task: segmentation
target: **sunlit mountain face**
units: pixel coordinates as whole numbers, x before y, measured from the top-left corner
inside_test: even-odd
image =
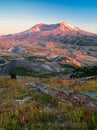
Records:
[[[54,24],[49,24],[51,25],[40,23],[42,24],[38,24],[27,30],[23,32],[14,34],[12,35],[5,35],[0,37],[0,54],[3,55],[7,54],[9,55],[28,56],[41,56],[49,59],[54,62],[62,62],[60,61],[67,63],[74,64],[78,66],[89,65],[93,65],[97,64],[97,35],[80,29],[81,28],[76,27],[64,22],[60,23]]]

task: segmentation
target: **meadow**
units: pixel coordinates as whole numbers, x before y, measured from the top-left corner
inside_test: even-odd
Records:
[[[89,108],[88,109],[84,107],[84,108],[80,106],[75,106],[73,107],[70,103],[62,102],[56,98],[51,96],[52,95],[48,95],[31,90],[27,87],[26,83],[29,82],[36,82],[49,84],[51,87],[62,88],[68,89],[76,91],[93,91],[97,92],[97,80],[93,80],[87,81],[85,83],[78,86],[77,85],[73,86],[71,85],[74,85],[75,79],[67,79],[49,78],[21,77],[21,78],[17,80],[13,79],[10,79],[10,77],[4,77],[0,78],[0,130],[97,130],[97,112],[94,108],[93,110]]]

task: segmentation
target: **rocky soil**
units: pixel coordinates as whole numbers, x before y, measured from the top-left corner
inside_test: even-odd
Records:
[[[55,98],[61,102],[64,102],[73,106],[73,107],[77,106],[79,107],[83,107],[85,108],[97,110],[97,102],[93,101],[90,97],[79,92],[75,92],[72,90],[61,88],[62,89],[54,88],[46,84],[39,83],[29,82],[27,83],[26,83],[29,89],[37,91],[40,93],[47,94],[45,95],[50,95]]]

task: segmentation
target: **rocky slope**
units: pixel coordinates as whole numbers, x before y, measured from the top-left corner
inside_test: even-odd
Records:
[[[50,25],[44,24],[38,24],[27,30],[23,32],[11,35],[0,36],[0,54],[1,56],[8,55],[17,57],[25,60],[25,57],[29,57],[33,56],[36,57],[36,60],[41,61],[47,62],[48,60],[52,65],[52,62],[60,63],[71,64],[77,66],[97,65],[97,35],[80,29],[77,27],[75,27],[67,23],[61,22],[63,23],[51,24]],[[0,61],[2,58],[3,57],[0,57]]]

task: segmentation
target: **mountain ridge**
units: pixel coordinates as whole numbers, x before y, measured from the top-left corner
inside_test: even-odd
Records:
[[[51,61],[54,61],[55,58],[59,57],[57,61],[58,61],[70,64],[72,63],[76,65],[77,63],[79,66],[86,65],[93,65],[97,64],[97,35],[80,29],[81,28],[76,27],[64,22],[60,22],[62,23],[52,24],[46,24],[42,23],[34,25],[34,26],[27,30],[20,33],[10,35],[0,36],[0,54],[2,55],[7,54],[23,56],[35,56],[40,57],[38,56],[45,57]],[[67,56],[68,58],[69,56],[69,60],[65,60]]]
[[[54,30],[57,31],[61,31],[65,32],[66,35],[68,31],[72,31],[78,32],[82,34],[90,35],[94,35],[96,34],[86,31],[82,30],[77,27],[70,25],[69,23],[61,22],[62,23],[52,24],[47,24],[43,23],[37,24],[32,27],[27,31],[30,31],[31,33],[35,32],[46,31],[50,31]],[[59,32],[57,33],[61,33],[63,32]],[[70,32],[69,33],[70,36]]]

